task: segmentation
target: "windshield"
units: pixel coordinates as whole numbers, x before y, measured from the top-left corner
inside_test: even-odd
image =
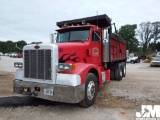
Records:
[[[70,31],[59,31],[57,35],[57,39],[56,42],[61,43],[59,42],[64,42],[79,41],[87,41],[88,39],[89,34],[89,30],[72,30]]]

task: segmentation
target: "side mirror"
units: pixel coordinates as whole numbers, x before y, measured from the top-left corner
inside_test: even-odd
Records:
[[[106,37],[104,38],[108,40],[109,39],[109,35],[107,30],[106,32]]]
[[[118,32],[118,30],[115,30],[116,35]]]
[[[56,39],[57,35],[56,37],[57,33],[53,33],[51,34],[50,35],[51,43],[55,43],[56,41]]]
[[[109,40],[109,36],[108,29],[104,29],[103,34],[103,40],[108,41]]]
[[[50,40],[52,44],[54,41],[54,35],[52,34],[50,34]]]

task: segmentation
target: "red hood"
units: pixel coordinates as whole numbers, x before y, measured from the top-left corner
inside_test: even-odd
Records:
[[[86,51],[85,44],[81,42],[70,42],[68,43],[55,43],[58,45],[58,49],[59,63],[70,63],[81,62],[85,62]]]

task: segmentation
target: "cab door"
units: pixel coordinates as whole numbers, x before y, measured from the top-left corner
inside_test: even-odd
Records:
[[[101,57],[101,51],[102,37],[102,30],[100,29],[94,29],[92,30],[91,43],[91,60],[92,64],[96,64],[101,65],[101,59],[102,55]]]

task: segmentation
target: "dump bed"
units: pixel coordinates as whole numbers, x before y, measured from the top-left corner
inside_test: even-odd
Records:
[[[87,23],[89,23],[93,25],[99,26],[101,28],[105,28],[111,25],[111,19],[105,14],[101,15],[100,15],[88,17],[78,19],[70,20],[63,21],[59,22],[57,22],[57,26],[61,28],[63,25],[64,27],[64,24],[71,26],[71,25],[75,25],[80,24],[81,25],[83,20],[84,21]]]

